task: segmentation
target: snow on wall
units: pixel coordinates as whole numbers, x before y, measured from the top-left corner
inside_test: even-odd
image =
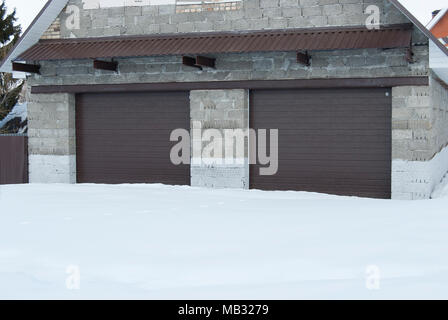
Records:
[[[76,155],[29,155],[29,183],[76,183]]]
[[[249,189],[249,163],[248,159],[243,159],[241,165],[237,162],[232,164],[218,163],[210,163],[206,164],[193,160],[191,166],[191,186],[195,187],[214,188],[222,189],[224,188]]]
[[[445,147],[442,151],[437,154],[432,160],[424,162],[425,161],[415,161],[393,160],[392,165],[392,198],[399,200],[426,199],[431,198],[432,194],[436,188],[442,181],[448,172],[448,147]]]

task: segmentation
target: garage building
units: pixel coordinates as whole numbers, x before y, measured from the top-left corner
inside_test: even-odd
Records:
[[[254,0],[175,2],[153,5],[148,1],[108,5],[106,0],[97,8],[79,0],[50,0],[2,65],[1,71],[27,71],[31,94],[29,98],[29,180],[33,183],[160,183],[203,187],[309,191],[343,195],[392,199],[427,199],[448,170],[448,50],[398,2],[389,0],[354,1]],[[171,131],[181,128],[191,132],[197,125],[210,129],[278,129],[278,172],[270,176],[259,175],[260,163],[249,164],[248,145],[243,163],[223,164],[196,163],[176,165],[170,160],[170,150],[176,143],[170,140]],[[380,25],[368,25],[372,5],[378,8]]]

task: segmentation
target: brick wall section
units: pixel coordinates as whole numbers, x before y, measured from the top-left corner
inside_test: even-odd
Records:
[[[60,18],[57,18],[42,36],[41,39],[60,39],[61,37],[61,23]]]
[[[393,158],[412,161],[428,161],[448,145],[448,87],[432,76],[430,76],[430,86],[424,87],[399,87],[393,88],[393,117],[392,121],[393,131]]]
[[[432,126],[434,138],[433,139],[433,146],[435,151],[439,152],[448,145],[448,85],[443,82],[437,78],[434,74],[431,74],[430,81],[430,92],[432,112],[433,112]]]
[[[37,95],[31,95],[31,99],[28,104],[28,120],[30,127],[28,134],[29,138],[30,154],[35,154],[46,155],[50,154],[55,155],[66,155],[75,154],[75,119],[74,96],[70,94],[42,94]]]
[[[429,87],[405,87],[393,88],[393,112],[392,125],[393,149],[392,147],[393,163],[392,181],[393,199],[429,199],[434,189],[448,171],[448,158],[445,162],[445,155],[448,142],[448,87],[431,74]]]
[[[184,1],[180,0],[182,1],[177,1],[176,13],[190,13],[208,11],[230,11],[241,10],[243,2],[240,0],[231,1],[227,0],[210,0],[188,1]]]
[[[30,175],[30,182],[63,182],[68,183],[77,181],[75,176],[76,170],[75,161],[76,147],[75,124],[75,97],[71,94],[44,94],[42,95],[31,95],[28,105],[28,122],[29,126],[28,135],[29,139]]]
[[[395,87],[392,92],[393,98],[392,123],[393,135],[393,159],[397,159],[413,161],[427,161],[432,158],[435,152],[434,142],[434,138],[431,133],[432,121],[432,111],[430,99],[430,90],[429,86],[415,87],[407,86],[405,87]]]
[[[224,137],[226,129],[240,129],[247,130],[249,127],[248,116],[249,109],[248,90],[196,90],[190,92],[190,102],[191,128],[205,130],[211,128],[219,131],[223,139],[219,139],[222,146],[221,156],[211,154],[212,158],[220,162],[211,164],[197,162],[198,155],[202,155],[209,142],[202,142],[198,140],[194,140],[195,136],[192,134],[192,157],[194,157],[191,167],[191,182],[192,186],[200,187],[223,188],[238,188],[247,189],[249,186],[249,166],[247,154],[248,150],[247,144],[245,144],[244,155],[237,155],[235,150],[231,151],[233,156],[229,158],[229,153],[226,153]],[[225,158],[233,160],[233,163],[226,163]],[[239,158],[241,163],[235,162]]]
[[[241,10],[225,10],[217,11],[202,10],[198,12],[177,12],[176,5],[158,5],[131,7],[116,7],[110,8],[81,10],[79,30],[68,30],[65,22],[68,16],[65,12],[60,15],[61,21],[61,34],[63,38],[74,37],[92,37],[130,35],[225,31],[276,29],[316,27],[351,25],[364,25],[368,15],[364,14],[366,7],[372,4],[377,5],[381,10],[381,24],[408,23],[407,18],[401,13],[387,0],[242,0]],[[68,5],[76,5],[82,9],[82,0],[71,0]]]

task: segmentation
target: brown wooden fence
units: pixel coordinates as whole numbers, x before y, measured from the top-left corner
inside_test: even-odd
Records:
[[[0,184],[15,184],[28,183],[28,140],[26,136],[16,135],[0,135]]]

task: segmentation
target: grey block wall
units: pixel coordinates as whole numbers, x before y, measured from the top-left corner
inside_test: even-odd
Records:
[[[82,0],[70,0],[68,5],[74,5],[80,8],[80,28],[76,30],[68,29],[66,21],[70,15],[65,12],[60,15],[61,23],[61,38],[78,37],[94,37],[109,36],[155,34],[225,31],[258,30],[353,25],[364,25],[369,14],[364,13],[368,5],[377,5],[380,10],[380,24],[407,23],[407,18],[387,0],[243,0],[239,10],[204,11],[200,12],[180,12],[176,9],[176,5],[158,5],[93,9],[83,9]]]
[[[30,172],[29,177],[30,183],[76,183],[76,160],[75,111],[75,97],[71,94],[43,94],[41,95],[30,95],[30,99],[28,103],[28,118],[29,168]]]
[[[182,64],[182,56],[164,56],[141,58],[117,59],[119,66],[119,73],[93,70],[92,61],[86,60],[60,61],[41,61],[41,74],[29,78],[31,85],[107,84],[122,83],[185,82],[248,80],[276,80],[326,78],[347,78],[423,76],[429,74],[429,54],[427,45],[422,45],[414,48],[414,63],[410,64],[405,60],[404,49],[381,50],[377,49],[321,51],[311,52],[311,67],[306,67],[298,63],[294,52],[253,53],[249,54],[223,54],[213,55],[216,59],[216,69],[207,68],[202,71]]]
[[[403,87],[393,88],[393,104],[392,133],[393,143],[392,154],[393,158],[392,169],[392,190],[394,199],[428,199],[436,187],[448,171],[448,149],[446,149],[448,142],[448,86],[431,74],[429,86],[421,87]]]
[[[248,145],[245,141],[240,155],[238,153],[236,144],[230,151],[225,141],[232,142],[227,133],[234,130],[242,130],[247,135],[249,126],[249,99],[247,90],[196,90],[190,92],[190,106],[192,137],[191,146],[192,146],[191,185],[198,187],[223,188],[236,188],[247,189],[249,185]],[[204,134],[209,128],[220,134],[212,140],[203,141]],[[217,143],[212,145],[221,147],[217,154],[209,150],[210,142]],[[200,135],[195,135],[196,131]]]

